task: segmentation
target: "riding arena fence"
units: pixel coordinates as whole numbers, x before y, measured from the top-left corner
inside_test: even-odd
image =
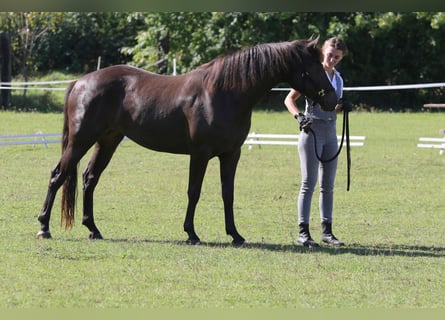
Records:
[[[47,149],[49,144],[61,142],[61,133],[48,133],[38,132],[33,134],[8,135],[0,136],[0,146],[23,145],[42,145]],[[253,145],[258,145],[260,149],[262,145],[297,145],[299,135],[291,134],[261,134],[253,132],[248,135],[248,136],[244,144],[248,145],[250,151]],[[364,136],[350,136],[351,141],[350,146],[363,146],[365,138]],[[342,136],[338,136],[339,144]],[[129,139],[126,136],[125,139]]]
[[[21,145],[44,145],[45,148],[48,148],[48,144],[57,143],[61,142],[61,133],[48,133],[38,132],[34,134],[28,134],[8,135],[0,136],[0,146]]]
[[[262,145],[275,145],[294,146],[298,145],[299,134],[264,134],[253,132],[248,135],[246,140],[244,144],[248,145],[248,149],[251,150],[254,145],[258,145],[259,149]],[[359,147],[364,146],[365,136],[350,136],[350,146]],[[341,142],[341,136],[337,136],[339,146]],[[342,144],[345,145],[346,141]]]
[[[0,82],[0,90],[22,90],[26,89],[39,90],[66,90],[66,85],[71,82],[78,79],[73,79],[71,80],[59,80],[51,81],[29,82]],[[434,88],[445,87],[445,83],[426,83],[422,84],[414,84],[392,85],[368,86],[343,87],[343,91],[377,91],[396,90],[417,89]],[[272,88],[271,91],[287,91],[291,90],[291,88]],[[60,85],[65,86],[60,88]]]
[[[4,136],[0,136],[0,146],[28,144],[35,145],[39,144],[44,145],[46,149],[50,143],[60,143],[60,134],[54,133],[47,133],[39,132],[34,134],[27,134]],[[46,91],[55,90],[57,91],[66,90],[66,85],[74,80],[45,81],[37,82],[0,82],[0,90],[41,90]],[[290,134],[261,134],[253,132],[249,134],[245,142],[251,150],[253,145],[257,145],[261,148],[261,145],[298,145],[298,135]],[[392,90],[417,89],[445,87],[445,83],[426,83],[424,84],[388,85],[380,86],[344,87],[344,91],[369,91]],[[443,154],[445,147],[445,138],[431,138],[421,137],[418,141],[430,143],[420,143],[416,146],[420,148],[435,148],[440,149],[440,154]],[[363,146],[365,138],[364,136],[351,136],[351,146]],[[271,91],[288,91],[292,88],[272,88]],[[429,108],[428,103],[424,108]]]
[[[421,148],[434,149],[439,149],[439,155],[443,155],[445,148],[445,129],[441,129],[438,133],[444,136],[440,138],[432,137],[420,137],[418,141],[423,143],[417,143],[417,147]]]

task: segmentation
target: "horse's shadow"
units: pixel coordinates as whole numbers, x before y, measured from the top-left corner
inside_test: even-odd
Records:
[[[398,244],[362,244],[354,243],[339,247],[335,247],[324,245],[314,248],[310,248],[299,246],[292,244],[277,244],[261,242],[255,242],[251,243],[247,242],[240,246],[236,247],[229,242],[202,242],[197,246],[201,247],[220,248],[236,248],[240,250],[260,250],[276,252],[311,253],[323,253],[331,255],[351,254],[359,256],[394,256],[417,257],[422,257],[445,258],[445,247],[408,245]],[[162,244],[193,247],[184,241],[142,239],[144,240],[132,239],[108,239],[107,241],[113,242],[136,243],[138,242]]]

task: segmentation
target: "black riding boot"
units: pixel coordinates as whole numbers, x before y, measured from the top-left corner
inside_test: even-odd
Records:
[[[314,241],[311,237],[309,230],[309,226],[310,225],[301,223],[300,225],[299,223],[299,236],[297,240],[297,244],[300,245],[307,247],[317,247],[320,245]]]
[[[342,246],[345,244],[344,243],[336,238],[332,232],[332,223],[322,222],[322,242],[335,246]]]

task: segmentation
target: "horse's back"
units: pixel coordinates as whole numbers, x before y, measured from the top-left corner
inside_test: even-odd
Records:
[[[123,84],[130,79],[137,79],[158,80],[166,76],[164,76],[147,71],[133,66],[127,65],[115,65],[100,69],[95,71],[87,74],[82,77],[77,81],[76,86],[84,90],[88,90],[88,89],[96,91],[101,88],[108,86],[113,83],[119,83]]]
[[[155,100],[163,86],[159,84],[166,81],[167,76],[160,75],[127,65],[115,65],[95,71],[85,75],[79,79],[70,87],[66,98],[66,102],[69,108],[77,109],[77,113],[82,112],[105,112],[109,113],[118,108],[127,109],[119,111],[129,113],[137,111],[152,100]]]
[[[79,135],[87,135],[93,137],[97,137],[105,134],[123,134],[142,146],[153,150],[176,153],[189,153],[188,136],[187,130],[188,126],[186,117],[183,112],[181,103],[176,98],[181,87],[181,76],[170,76],[160,75],[127,65],[116,65],[92,72],[77,80],[67,98],[67,110],[75,131]]]

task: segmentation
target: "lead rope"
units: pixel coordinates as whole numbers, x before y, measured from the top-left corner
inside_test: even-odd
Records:
[[[320,162],[325,163],[332,161],[338,157],[342,149],[344,141],[346,136],[347,159],[347,191],[351,190],[350,189],[350,173],[351,163],[350,146],[349,123],[349,111],[343,111],[343,117],[342,136],[340,145],[338,150],[334,156],[329,159],[323,160],[318,153],[317,146],[317,141],[315,133],[310,127],[306,128],[310,131],[314,138],[314,144],[316,157]]]
[[[349,123],[349,111],[344,111],[344,122],[346,122],[347,123],[346,128],[346,133],[347,161],[347,191],[351,190],[350,189],[350,183],[351,177],[350,179],[351,161],[351,153],[350,142]]]

